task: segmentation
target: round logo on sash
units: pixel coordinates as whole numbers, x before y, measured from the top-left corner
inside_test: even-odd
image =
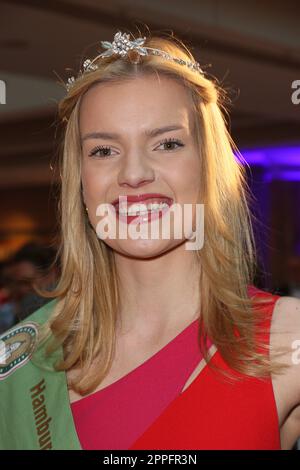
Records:
[[[0,380],[4,379],[14,371],[27,363],[31,357],[38,338],[38,330],[39,324],[33,322],[29,322],[12,328],[0,336]]]

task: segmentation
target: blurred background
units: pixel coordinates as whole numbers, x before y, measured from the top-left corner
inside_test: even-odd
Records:
[[[261,268],[257,275],[257,285],[284,295],[300,296],[300,107],[292,97],[296,81],[300,79],[300,33],[299,29],[300,1],[271,1],[163,0],[114,0],[110,2],[99,0],[10,0],[0,2],[0,74],[2,97],[0,109],[0,331],[4,330],[48,300],[34,295],[31,284],[34,279],[43,287],[55,285],[59,272],[59,266],[53,263],[57,246],[55,239],[57,228],[57,175],[53,165],[60,136],[56,125],[58,100],[65,94],[60,78],[66,81],[70,75],[76,74],[83,58],[96,56],[101,40],[111,41],[117,30],[128,32],[146,34],[148,26],[152,32],[173,32],[190,47],[195,57],[208,72],[219,79],[231,98],[229,127],[236,144],[250,166],[247,170],[250,186],[255,197],[253,211],[260,222],[255,225]]]

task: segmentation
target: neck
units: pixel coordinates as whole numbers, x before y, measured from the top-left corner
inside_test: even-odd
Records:
[[[199,279],[200,273],[195,260],[195,253],[184,249],[185,244],[181,245],[170,251],[154,258],[146,259],[134,259],[115,252],[116,267],[120,283],[120,292],[121,304],[119,314],[120,321],[119,326],[121,334],[134,333],[149,335],[157,333],[162,334],[167,331],[183,327],[199,317],[200,294],[199,289]]]

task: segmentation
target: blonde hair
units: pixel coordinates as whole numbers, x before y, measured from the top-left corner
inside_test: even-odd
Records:
[[[58,299],[53,312],[43,326],[41,344],[50,340],[45,351],[48,356],[59,346],[63,346],[64,358],[55,365],[55,370],[69,370],[77,366],[80,371],[76,379],[70,386],[77,392],[83,395],[95,390],[107,374],[112,364],[115,348],[115,333],[120,299],[113,250],[97,236],[87,217],[81,191],[81,148],[78,121],[82,96],[92,87],[100,83],[118,82],[152,74],[170,77],[180,82],[191,95],[196,126],[195,131],[201,157],[201,193],[198,201],[205,204],[205,221],[204,246],[195,253],[201,269],[199,289],[201,293],[199,340],[201,351],[208,365],[228,375],[209,361],[206,340],[208,334],[230,368],[243,374],[264,378],[271,373],[279,373],[284,365],[273,363],[265,353],[270,347],[254,335],[257,330],[264,331],[261,321],[266,320],[265,300],[256,299],[257,309],[246,288],[253,283],[257,263],[250,211],[248,206],[251,196],[245,177],[245,167],[234,157],[234,151],[241,157],[226,127],[226,94],[215,78],[200,74],[186,67],[158,56],[145,56],[138,66],[123,58],[110,57],[98,60],[99,69],[81,75],[58,105],[59,117],[65,126],[59,164],[61,180],[61,191],[59,204],[60,226],[60,241],[57,255],[61,264],[61,275],[55,290],[43,293],[46,297]],[[195,60],[191,52],[175,37],[149,36],[144,45],[163,50],[174,56],[187,60]]]

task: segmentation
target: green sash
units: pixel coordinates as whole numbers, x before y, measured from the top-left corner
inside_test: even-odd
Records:
[[[32,355],[38,336],[38,328],[48,317],[58,299],[54,299],[41,307],[25,319],[0,336],[0,449],[5,450],[20,449],[43,450],[49,449],[62,450],[77,450],[81,449],[72,414],[67,386],[66,373],[63,371],[57,372],[51,368],[51,364],[62,356],[63,352],[61,347],[53,353],[47,362],[42,354],[44,346],[36,350],[33,356]],[[35,362],[41,361],[43,356],[43,363],[49,370],[39,367]]]

